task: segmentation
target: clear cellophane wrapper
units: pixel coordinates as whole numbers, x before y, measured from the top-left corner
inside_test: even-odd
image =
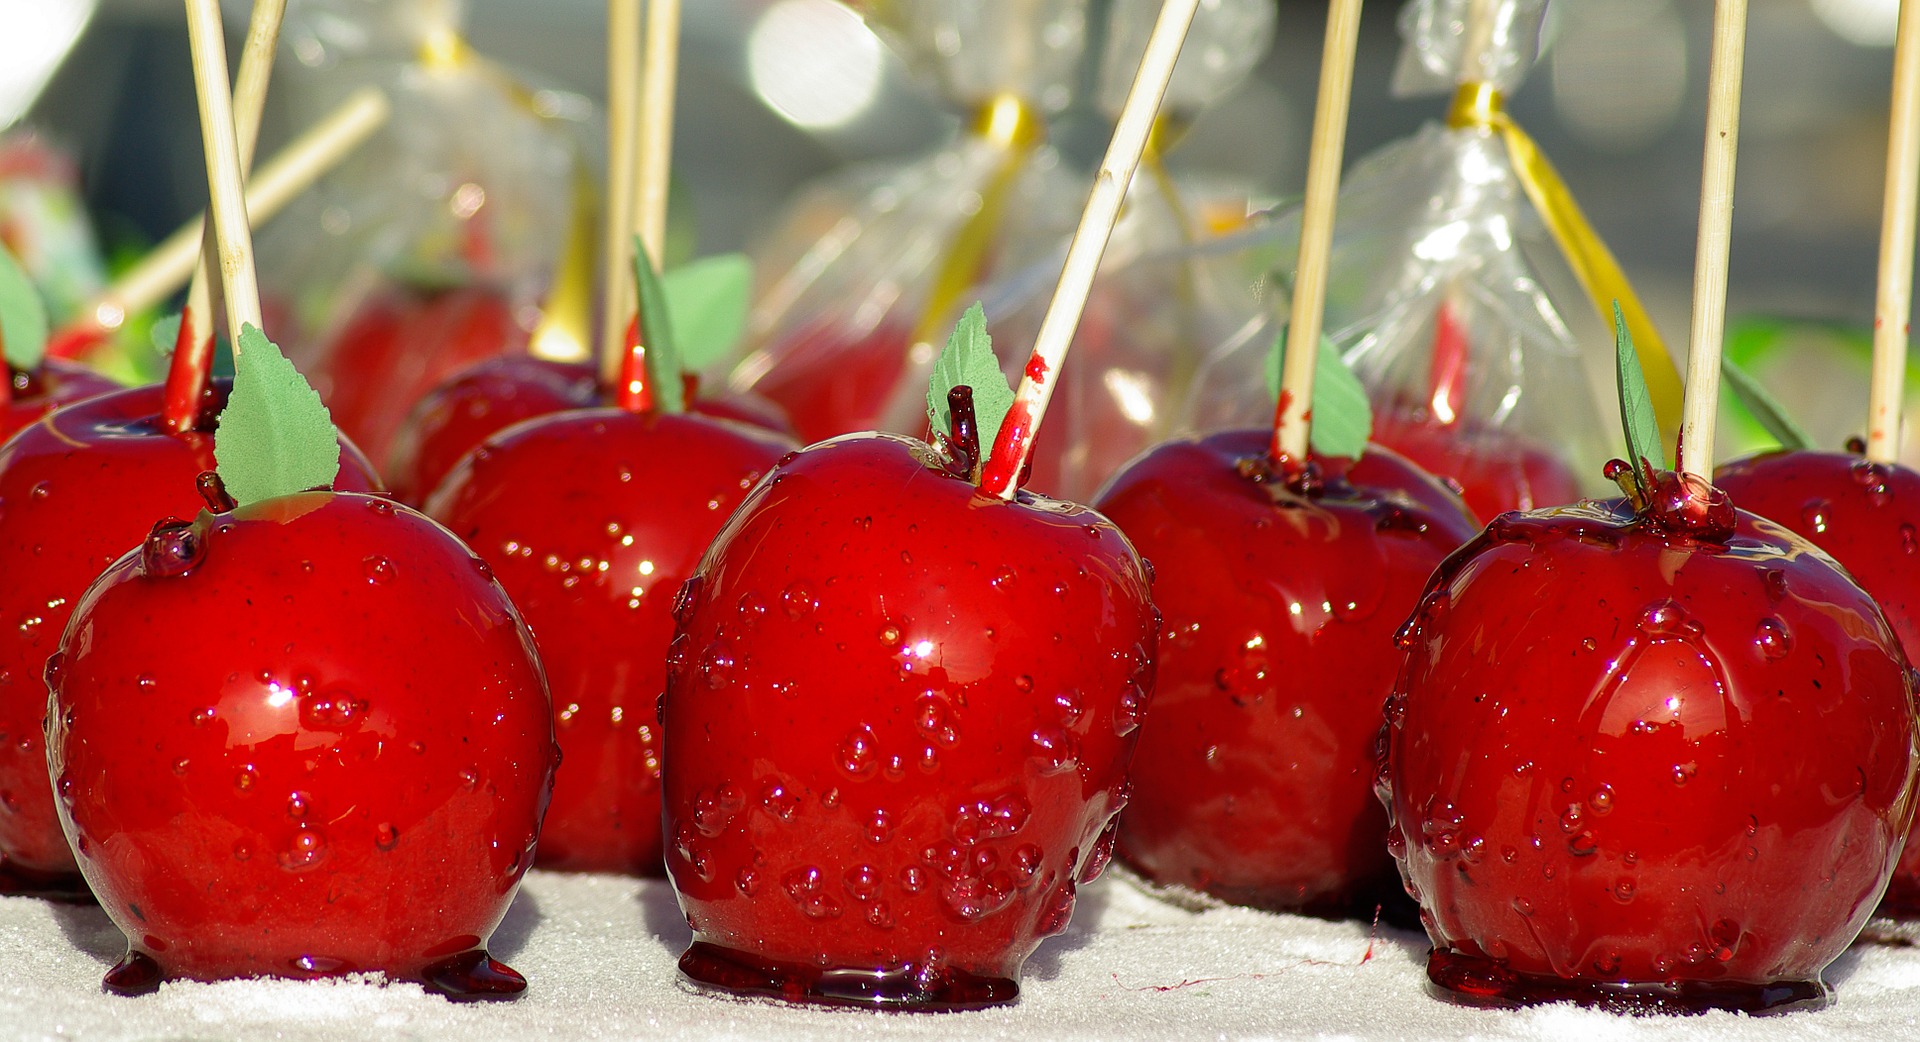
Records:
[[[296,61],[275,81],[275,92],[293,94],[297,125],[312,123],[351,91],[370,82],[386,92],[394,109],[388,124],[258,233],[260,278],[274,334],[327,400],[339,424],[376,460],[418,397],[456,369],[504,351],[523,350],[542,315],[541,307],[570,251],[595,249],[581,238],[595,206],[599,121],[596,107],[580,95],[542,87],[467,50],[456,34],[460,5],[438,0],[375,3],[368,0],[294,0],[282,38]]]
[[[1344,177],[1333,236],[1324,329],[1369,389],[1374,411],[1374,437],[1465,490],[1469,504],[1485,519],[1500,509],[1552,505],[1606,489],[1601,472],[1615,445],[1599,419],[1583,351],[1612,351],[1612,339],[1530,200],[1500,133],[1481,127],[1433,124],[1356,162]],[[1288,316],[1301,215],[1293,208],[1238,242],[1249,319],[1207,355],[1183,411],[1183,427],[1199,431],[1272,423],[1274,400],[1263,376],[1276,331]],[[1413,33],[1400,76],[1453,85],[1432,66],[1466,61],[1457,45],[1450,52],[1422,34],[1452,36],[1446,11],[1464,12],[1471,3],[1411,4],[1401,25]],[[1482,60],[1514,83],[1526,66],[1508,57]],[[1531,46],[1526,33],[1516,32],[1500,48]],[[1532,4],[1492,5],[1524,16]]]
[[[1090,40],[1103,40],[1093,72],[1105,83],[1111,66],[1125,63],[1129,79],[1159,5],[1142,0],[1120,1],[1100,32],[1090,32],[1088,0],[1044,0],[1018,5],[980,5],[961,0],[878,0],[858,7],[917,73],[957,107],[977,113],[975,128],[929,156],[842,173],[801,193],[776,233],[756,247],[757,297],[746,358],[733,370],[732,383],[781,403],[807,441],[864,428],[924,434],[926,374],[959,311],[976,299],[998,297],[1026,306],[993,286],[1052,266],[1049,284],[1084,201],[1091,174],[1068,169],[1041,137],[1040,124],[1066,106],[1084,74]],[[1183,56],[1169,104],[1189,111],[1215,99],[1239,80],[1264,48],[1265,37],[1247,37],[1247,9],[1265,12],[1251,23],[1272,25],[1263,0],[1230,0],[1201,15]],[[1002,358],[1025,357],[1031,337],[999,341]],[[1169,216],[1163,226],[1175,242],[1187,232]],[[1005,128],[1009,112],[1021,126],[1009,136]],[[1122,237],[1154,242],[1152,233]]]
[[[1246,187],[1231,180],[1142,168],[1136,177],[1085,306],[1033,448],[1027,488],[1084,503],[1128,460],[1177,432],[1181,410],[1207,345],[1219,343],[1244,322],[1249,304],[1234,257],[1221,257],[1207,247],[1212,232],[1243,225],[1251,196]],[[1017,382],[1050,302],[1064,256],[1064,242],[1044,262],[985,288],[983,298],[995,344],[1009,379]]]

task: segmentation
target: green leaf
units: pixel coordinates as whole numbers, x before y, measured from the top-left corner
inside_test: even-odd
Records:
[[[1801,426],[1792,419],[1785,409],[1764,387],[1758,380],[1735,363],[1729,354],[1722,354],[1722,373],[1727,387],[1739,401],[1783,448],[1791,450],[1803,450],[1813,447],[1814,441]]]
[[[1364,386],[1353,372],[1332,340],[1322,335],[1316,362],[1311,405],[1310,441],[1312,450],[1318,456],[1358,459],[1363,455],[1372,430],[1371,405]],[[1277,399],[1280,392],[1282,368],[1288,329],[1283,326],[1276,335],[1267,356],[1265,371],[1269,394]]]
[[[45,304],[36,285],[8,250],[0,247],[0,342],[6,362],[17,370],[36,369],[44,354],[49,326]]]
[[[170,356],[176,349],[180,329],[183,323],[183,316],[180,312],[157,318],[149,330],[150,340],[155,349],[164,356]]]
[[[646,347],[645,362],[646,374],[656,408],[663,413],[682,413],[686,409],[683,379],[683,363],[674,334],[674,322],[660,276],[639,237],[635,236],[634,268],[638,292],[641,343]]]
[[[976,301],[960,318],[932,369],[927,400],[929,421],[935,436],[944,436],[951,430],[952,422],[947,399],[949,390],[963,385],[971,388],[981,450],[984,455],[994,443],[999,429],[1014,400],[1014,395],[993,351],[982,306]]]
[[[1370,404],[1365,388],[1346,363],[1340,351],[1330,339],[1322,337],[1316,362],[1312,395],[1310,439],[1313,452],[1320,457],[1340,457],[1357,460],[1363,455],[1371,433],[1372,419]]]
[[[1623,430],[1635,481],[1645,496],[1652,491],[1645,485],[1648,467],[1656,471],[1668,469],[1648,388],[1617,300],[1614,304],[1618,390]]]
[[[326,407],[306,380],[259,329],[248,323],[240,333],[236,371],[228,404],[219,416],[215,439],[217,471],[228,492],[239,506],[332,484],[338,474],[340,455],[338,437]]]
[[[752,264],[743,253],[729,253],[696,260],[667,272],[660,280],[685,369],[696,372],[723,359],[738,341],[746,324],[752,278]]]

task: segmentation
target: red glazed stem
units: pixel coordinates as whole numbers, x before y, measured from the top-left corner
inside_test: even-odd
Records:
[[[210,379],[214,348],[213,335],[197,338],[192,335],[195,317],[189,313],[190,309],[183,309],[165,387],[162,414],[163,427],[171,432],[182,433],[195,429],[200,419],[200,406]]]
[[[651,378],[647,364],[647,349],[641,342],[639,317],[637,313],[630,322],[626,333],[619,372],[613,394],[615,405],[624,411],[637,414],[651,412],[654,408]]]

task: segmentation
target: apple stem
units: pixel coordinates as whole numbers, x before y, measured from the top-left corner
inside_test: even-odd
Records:
[[[218,256],[212,235],[203,233],[202,251],[191,282],[165,386],[161,420],[166,428],[179,434],[192,430],[199,424],[201,403],[211,372],[214,350],[212,272]],[[255,0],[238,70],[232,99],[240,167],[243,173],[252,165],[286,0]]]
[[[1896,39],[1887,166],[1879,260],[1866,457],[1877,462],[1894,462],[1900,452],[1905,368],[1907,363],[1916,226],[1916,188],[1920,186],[1920,20],[1910,3],[1900,3]]]
[[[1042,321],[1031,358],[982,470],[979,486],[985,493],[1011,500],[1027,467],[1034,439],[1051,396],[1059,366],[1065,358],[1120,209],[1143,152],[1199,0],[1164,0],[1140,65],[1127,96],[1066,255],[1060,280]]]
[[[979,431],[971,386],[963,384],[950,389],[947,396],[952,429],[948,432],[953,456],[961,472],[972,478],[980,461]]]
[[[190,41],[210,193],[209,211],[217,248],[228,326],[234,337],[234,354],[240,355],[239,332],[247,326],[262,328],[262,317],[248,216],[244,198],[244,182],[231,103],[219,0],[186,0]]]
[[[349,155],[391,118],[391,104],[378,87],[362,87],[263,165],[246,186],[246,209],[255,220],[268,220]],[[181,226],[81,308],[77,316],[49,340],[48,355],[59,358],[75,358],[107,339],[124,324],[126,317],[154,307],[188,282],[202,253],[204,214]]]
[[[1694,286],[1692,322],[1680,435],[1676,447],[1676,468],[1711,483],[1727,286],[1727,277],[1747,5],[1746,0],[1717,0],[1715,9]]]
[[[635,117],[640,71],[641,41],[641,0],[608,0],[608,159],[603,247],[604,282],[601,317],[600,361],[602,377],[618,386],[627,353],[626,319],[633,314],[635,297],[630,275],[633,186],[635,180],[637,127]]]
[[[1361,0],[1334,0],[1328,18],[1309,155],[1298,260],[1269,456],[1284,473],[1291,473],[1309,460],[1314,373],[1322,331],[1329,260],[1359,28]]]

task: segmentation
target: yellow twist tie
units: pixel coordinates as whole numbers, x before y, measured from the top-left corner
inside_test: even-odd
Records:
[[[1502,137],[1518,179],[1604,323],[1611,325],[1611,304],[1618,301],[1647,383],[1659,426],[1669,440],[1678,432],[1683,388],[1679,371],[1612,253],[1591,226],[1554,167],[1524,130],[1504,111],[1503,97],[1490,83],[1462,83],[1447,114],[1447,124],[1455,129],[1479,128],[1497,131]]]

